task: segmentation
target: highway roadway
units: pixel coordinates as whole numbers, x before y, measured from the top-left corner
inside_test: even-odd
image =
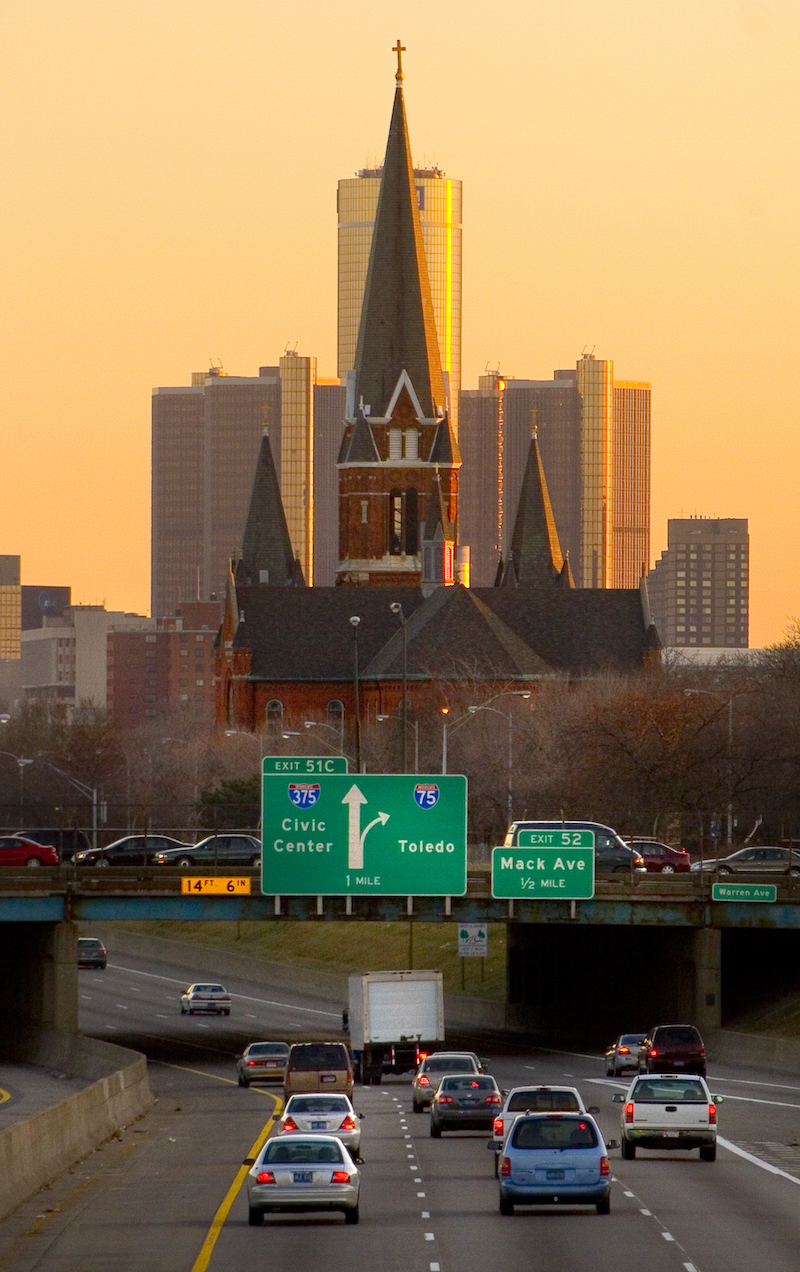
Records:
[[[486,1134],[461,1133],[431,1140],[427,1115],[412,1114],[409,1081],[398,1077],[356,1092],[356,1107],[364,1113],[361,1224],[346,1228],[341,1216],[268,1217],[262,1229],[248,1227],[242,1161],[269,1131],[281,1099],[267,1087],[238,1088],[232,1059],[245,1042],[260,1038],[339,1036],[340,1014],[335,1004],[229,979],[231,1018],[181,1017],[178,1002],[186,972],[112,951],[107,971],[80,973],[83,1031],[147,1053],[156,1110],[67,1173],[0,1225],[0,1269],[22,1272],[236,1272],[268,1266],[274,1272],[472,1272],[541,1269],[545,1272],[610,1272],[647,1268],[649,1272],[749,1272],[764,1265],[772,1272],[796,1272],[800,1255],[800,1079],[712,1066],[709,1085],[726,1099],[720,1111],[720,1145],[716,1163],[701,1163],[695,1153],[641,1153],[630,1163],[612,1151],[612,1215],[603,1218],[591,1210],[530,1210],[500,1217]],[[532,1081],[578,1085],[587,1103],[598,1104],[605,1137],[618,1137],[618,1110],[610,1098],[625,1082],[606,1077],[603,1059],[589,1050],[530,1050],[461,1037],[457,1042],[493,1059],[492,1070],[503,1087]],[[199,962],[196,979],[213,978],[213,970]]]

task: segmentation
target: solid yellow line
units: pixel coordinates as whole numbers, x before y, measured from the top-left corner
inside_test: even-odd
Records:
[[[233,1203],[240,1190],[250,1168],[243,1165],[239,1169],[224,1199],[216,1213],[197,1259],[193,1265],[192,1272],[204,1272],[207,1268],[215,1245]],[[258,1154],[273,1125],[282,1101],[278,1096],[270,1092],[265,1092],[276,1102],[272,1115],[261,1131],[247,1156],[254,1157]]]
[[[0,1088],[0,1104],[1,1104],[10,1098],[10,1093]]]

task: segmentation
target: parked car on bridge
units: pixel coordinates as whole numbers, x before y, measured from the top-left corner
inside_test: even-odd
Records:
[[[157,852],[173,848],[180,850],[191,846],[168,836],[162,835],[129,835],[121,838],[103,847],[93,848],[77,852],[73,859],[76,866],[90,865],[102,868],[119,865],[128,866],[143,866],[151,863]]]
[[[180,868],[190,868],[194,866],[228,866],[258,867],[261,861],[261,843],[254,835],[240,832],[232,833],[226,832],[206,837],[195,845],[164,849],[154,855],[154,863],[160,865],[171,865]]]
[[[70,861],[76,852],[90,848],[91,844],[88,835],[84,831],[72,828],[47,828],[43,829],[21,829],[16,835],[42,845],[49,845],[55,848],[62,862]]]
[[[32,840],[19,835],[0,837],[0,867],[26,867],[57,866],[59,862],[58,852],[52,846],[39,844]]]
[[[522,821],[510,823],[505,836],[504,847],[519,846],[520,832],[548,832],[593,831],[595,836],[595,873],[615,873],[632,872],[641,874],[646,873],[645,863],[641,855],[631,847],[611,828],[594,821]],[[566,844],[553,843],[555,848]]]
[[[691,871],[696,874],[701,870],[726,875],[737,873],[747,873],[757,875],[788,875],[794,878],[800,877],[800,852],[793,850],[790,855],[788,848],[776,846],[760,846],[743,848],[724,857],[720,857],[692,862]]]
[[[634,837],[626,838],[626,842],[643,858],[648,872],[668,874],[689,872],[691,864],[691,857],[685,848],[675,848],[652,839]]]

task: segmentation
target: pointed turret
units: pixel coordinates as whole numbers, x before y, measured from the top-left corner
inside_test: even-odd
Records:
[[[258,459],[240,557],[235,566],[235,581],[237,586],[264,585],[272,587],[305,586],[301,567],[294,557],[281,499],[279,484],[269,439],[268,429],[265,427]]]
[[[514,527],[511,549],[504,568],[500,586],[526,588],[550,588],[554,586],[569,587],[573,585],[569,565],[562,554],[546,481],[537,432],[534,427]]]

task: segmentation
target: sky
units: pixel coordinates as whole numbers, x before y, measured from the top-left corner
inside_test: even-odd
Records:
[[[463,386],[474,387],[487,365],[519,377],[544,379],[589,351],[614,361],[616,377],[652,383],[652,559],[666,548],[667,518],[693,515],[749,518],[752,646],[779,640],[800,608],[799,397],[791,368],[800,360],[800,171],[800,6],[789,0],[498,0],[488,9],[472,0],[347,0],[343,3],[185,0],[17,0],[5,9],[0,65],[0,155],[5,189],[0,208],[0,422],[4,468],[0,553],[21,554],[23,583],[72,586],[74,602],[149,612],[150,399],[153,386],[185,384],[214,360],[230,374],[253,375],[289,347],[317,357],[320,376],[336,374],[336,183],[383,156],[392,104],[397,37],[404,45],[405,97],[415,164],[437,163],[464,186]]]

